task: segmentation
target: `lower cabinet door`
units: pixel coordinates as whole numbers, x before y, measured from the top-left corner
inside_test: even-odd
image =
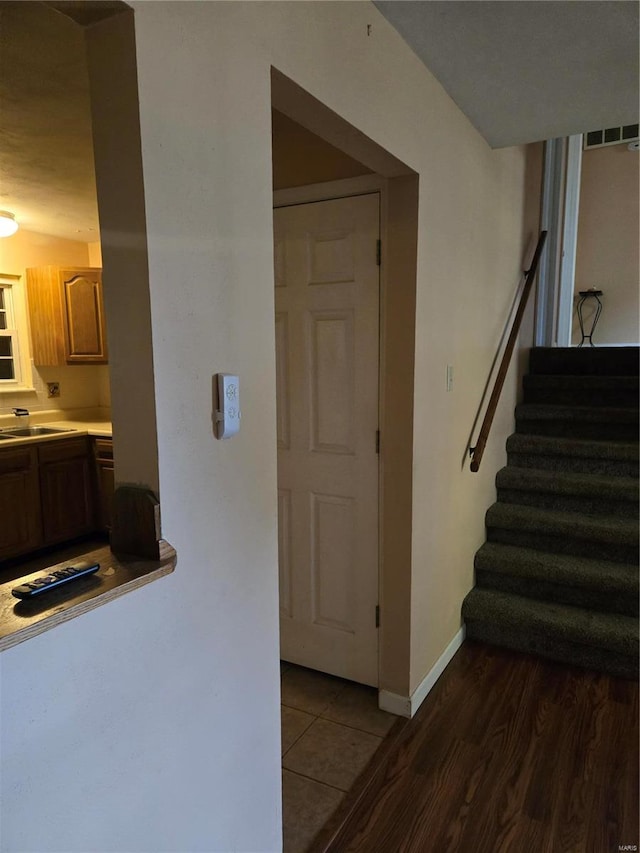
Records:
[[[95,493],[96,505],[96,524],[98,529],[104,532],[110,532],[112,519],[112,504],[115,487],[114,472],[113,447],[111,439],[103,438],[93,439],[96,479],[96,489]]]
[[[42,543],[42,539],[37,450],[33,447],[0,450],[0,560],[19,555],[38,548]]]
[[[90,532],[94,529],[94,520],[91,466],[88,443],[86,438],[80,438],[67,441],[58,441],[39,445],[40,481],[43,534],[44,544],[48,545],[74,538]]]

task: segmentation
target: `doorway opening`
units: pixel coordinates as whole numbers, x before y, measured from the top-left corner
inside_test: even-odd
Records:
[[[371,434],[360,441],[374,457],[374,475],[364,474],[379,488],[374,522],[362,540],[370,547],[367,570],[377,591],[362,618],[370,622],[375,661],[361,680],[385,692],[407,696],[409,687],[413,374],[414,362],[418,192],[417,174],[281,73],[272,68],[273,157],[276,288],[276,309],[287,288],[282,286],[289,262],[300,268],[301,286],[314,304],[296,304],[298,329],[283,318],[276,337],[283,352],[282,342],[298,335],[299,356],[278,356],[279,444],[291,441],[285,433],[291,426],[284,390],[297,384],[305,411],[297,428],[297,451],[306,454],[305,464],[314,464],[325,450],[332,458],[353,461],[357,427],[352,420],[355,378],[340,377],[341,365],[355,371],[360,363],[378,373],[363,430]],[[296,590],[289,589],[296,569],[289,566],[291,537],[307,537],[298,545],[307,563],[306,604],[315,638],[297,636],[298,644],[316,646],[313,652],[323,662],[309,664],[313,657],[297,658],[294,662],[353,679],[355,668],[338,656],[354,654],[344,649],[318,651],[319,638],[351,630],[359,592],[340,576],[351,557],[342,553],[339,535],[345,535],[356,553],[359,546],[350,537],[350,528],[360,522],[359,506],[343,488],[331,490],[324,482],[302,488],[306,531],[292,530],[285,519],[280,528],[281,620],[295,618]],[[356,323],[355,307],[332,303],[343,282],[353,278],[355,261],[364,255],[370,290],[379,292],[378,305],[369,306],[363,320]],[[369,343],[370,351],[359,362],[355,355],[355,330],[362,327],[378,343]],[[359,208],[368,208],[369,231],[360,236],[353,217]],[[281,495],[280,510],[286,515],[288,498]],[[287,468],[286,448],[278,468]],[[330,568],[343,562],[336,579]],[[334,537],[332,525],[341,526],[343,533]],[[360,240],[373,251],[358,248]]]
[[[590,146],[585,144],[583,133],[571,137],[547,140],[545,147],[542,227],[549,230],[548,246],[543,256],[536,311],[535,341],[537,346],[577,346],[590,343],[600,311],[604,315],[595,334],[595,345],[614,346],[636,345],[638,341],[638,292],[638,214],[637,195],[632,188],[638,184],[638,158],[636,149],[622,140],[609,144]],[[581,333],[579,324],[583,313],[585,338]],[[582,301],[584,311],[576,310]]]
[[[302,835],[317,831],[333,811],[397,718],[381,709],[385,692],[409,695],[412,419],[418,176],[276,70],[272,72],[272,150],[274,197],[274,281],[278,458],[278,488],[284,826],[285,849],[304,849]],[[316,766],[320,752],[325,758],[323,769]],[[323,808],[307,809],[310,801]]]

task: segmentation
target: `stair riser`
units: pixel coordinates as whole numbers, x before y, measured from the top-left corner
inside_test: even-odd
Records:
[[[516,432],[520,434],[551,436],[578,439],[589,439],[605,441],[635,441],[638,437],[638,425],[633,423],[595,423],[579,421],[516,419]]]
[[[542,601],[557,602],[602,612],[610,612],[637,617],[639,610],[637,593],[631,594],[564,586],[546,581],[484,570],[476,570],[476,584],[481,587],[494,589]]]
[[[533,454],[514,452],[508,452],[508,465],[524,468],[536,468],[544,470],[574,473],[585,473],[631,477],[637,478],[639,473],[637,460],[623,459],[605,459],[588,457],[566,456],[547,456],[540,454]]]
[[[552,639],[546,636],[532,632],[525,627],[517,631],[512,630],[466,617],[466,638],[474,639],[514,650],[536,655],[562,663],[607,673],[613,676],[634,680],[638,680],[638,657],[623,655],[606,649],[593,647]]]
[[[496,542],[543,551],[617,562],[622,562],[634,564],[638,561],[638,545],[628,545],[610,542],[602,542],[566,536],[559,536],[537,531],[533,532],[493,527],[487,529],[487,541]]]
[[[638,376],[638,347],[584,348],[533,348],[530,353],[530,373],[547,375]]]
[[[604,407],[637,408],[639,401],[638,391],[626,391],[613,389],[609,390],[599,389],[579,389],[545,388],[540,387],[530,388],[525,387],[523,402],[528,404],[547,405],[564,405],[595,408]]]
[[[638,504],[630,501],[623,501],[593,496],[579,496],[501,488],[497,489],[498,502],[529,506],[562,511],[582,513],[596,516],[609,515],[628,518],[638,518]]]

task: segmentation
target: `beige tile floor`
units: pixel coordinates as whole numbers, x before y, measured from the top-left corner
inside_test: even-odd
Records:
[[[282,661],[281,670],[283,800],[284,853],[305,853],[318,832],[336,810],[346,793],[366,766],[397,718],[377,708],[377,690]]]

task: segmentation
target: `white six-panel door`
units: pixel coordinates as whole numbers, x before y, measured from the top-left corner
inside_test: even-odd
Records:
[[[280,208],[274,211],[280,596],[281,658],[373,686],[378,684],[378,653],[376,619],[378,596],[378,458],[377,454],[379,346],[379,268],[377,264],[377,242],[379,235],[379,195],[367,195]]]

